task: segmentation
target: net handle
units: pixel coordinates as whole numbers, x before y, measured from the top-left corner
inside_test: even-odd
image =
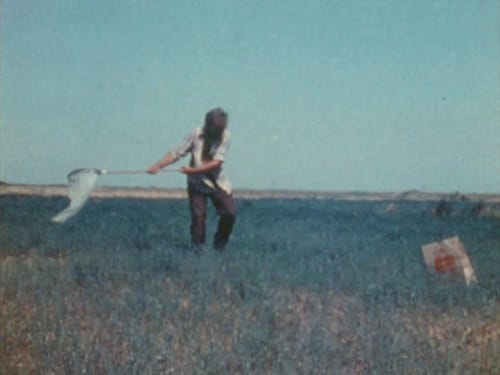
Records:
[[[149,172],[146,170],[108,170],[102,169],[104,170],[98,170],[98,173],[101,175],[122,174],[145,174]],[[182,170],[178,169],[163,169],[157,172],[160,173],[166,173],[179,172]]]

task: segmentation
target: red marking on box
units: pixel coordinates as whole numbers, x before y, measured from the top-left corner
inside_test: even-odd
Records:
[[[435,270],[439,273],[444,273],[449,272],[455,270],[456,266],[456,264],[455,257],[451,255],[446,255],[444,256],[437,256],[434,261],[434,266]]]

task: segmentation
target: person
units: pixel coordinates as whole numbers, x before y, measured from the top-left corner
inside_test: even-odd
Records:
[[[187,176],[187,187],[191,216],[191,233],[192,243],[197,251],[201,251],[205,242],[205,226],[208,198],[212,201],[219,216],[219,220],[213,243],[215,249],[221,250],[226,246],[233,228],[236,216],[236,209],[232,195],[230,182],[222,172],[222,168],[229,145],[230,133],[227,128],[228,120],[228,114],[220,108],[215,108],[206,113],[204,125],[192,131],[181,145],[169,152],[160,160],[154,164],[148,169],[148,173],[155,174],[165,167],[172,164],[189,153],[191,157],[189,165],[183,167],[179,170]]]

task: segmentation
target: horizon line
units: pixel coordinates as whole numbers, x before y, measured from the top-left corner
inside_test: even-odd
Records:
[[[351,190],[323,191],[288,189],[263,189],[240,188],[232,190],[235,198],[250,199],[323,199],[361,201],[438,201],[443,200],[500,203],[500,193],[462,193],[458,191],[448,192],[434,192],[415,189],[399,191],[367,191]],[[182,199],[188,196],[185,188],[146,187],[114,186],[97,186],[90,195],[94,198],[130,198],[153,199]],[[13,184],[0,181],[0,196],[9,195],[42,196],[46,197],[67,195],[67,185],[61,184]]]

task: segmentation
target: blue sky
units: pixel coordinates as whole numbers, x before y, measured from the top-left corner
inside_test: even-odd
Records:
[[[15,183],[64,183],[66,174],[74,168],[144,169],[181,141],[191,129],[201,124],[206,110],[220,105],[229,112],[233,141],[225,167],[235,188],[329,190],[398,191],[416,189],[429,191],[500,192],[500,2],[495,0],[399,1],[199,1],[105,0],[70,1],[2,0],[1,129],[0,180]],[[103,176],[101,185],[184,187],[184,175],[150,175]]]

